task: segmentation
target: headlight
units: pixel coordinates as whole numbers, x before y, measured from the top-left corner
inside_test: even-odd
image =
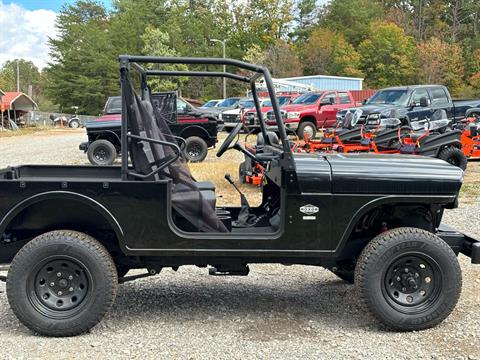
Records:
[[[286,118],[289,119],[296,119],[300,117],[300,113],[298,112],[287,112],[286,114]]]
[[[218,119],[221,120],[222,120],[222,113],[218,114]]]

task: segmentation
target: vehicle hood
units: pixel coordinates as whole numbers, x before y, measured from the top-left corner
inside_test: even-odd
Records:
[[[93,120],[88,121],[84,124],[87,129],[92,128],[97,128],[114,126],[121,126],[121,114],[105,114]]]
[[[226,111],[227,110],[235,109],[235,107],[215,107],[208,110],[209,113],[217,115],[222,112]]]
[[[267,108],[267,106],[265,107],[261,107],[261,111],[262,113],[266,113],[272,110],[273,108],[269,106]],[[256,109],[255,108],[252,108],[245,110],[245,113],[256,113]]]
[[[435,158],[412,155],[347,154],[295,154],[294,159],[297,170],[298,179],[303,192],[326,192],[352,194],[421,195],[457,195],[463,182],[463,171],[459,168]]]
[[[290,104],[288,105],[282,106],[281,109],[287,112],[298,112],[307,110],[313,108],[314,108],[318,105],[310,105],[294,104]]]
[[[362,114],[367,115],[378,113],[387,112],[385,111],[396,109],[403,109],[403,107],[391,104],[378,104],[372,105],[374,104],[370,105],[367,105],[345,109],[339,112],[340,115],[344,115],[348,112],[346,111],[354,112],[359,109],[362,111]]]
[[[224,114],[232,115],[236,115],[240,114],[240,108],[236,108],[234,109],[228,110],[221,112]]]

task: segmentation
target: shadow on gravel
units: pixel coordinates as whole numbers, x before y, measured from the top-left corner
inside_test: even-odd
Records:
[[[347,329],[371,327],[373,321],[360,306],[354,286],[346,284],[342,281],[309,281],[305,279],[295,283],[282,284],[281,279],[268,284],[259,284],[252,281],[242,281],[236,282],[231,278],[227,281],[210,281],[190,283],[173,283],[169,279],[167,283],[156,280],[120,285],[116,303],[109,315],[109,327],[116,327],[133,319],[148,323],[165,323],[180,324],[190,321],[207,322],[214,326],[236,326],[241,334],[247,339],[254,334],[256,340],[271,340],[272,336],[278,339],[300,336],[319,336],[315,328],[328,326]]]

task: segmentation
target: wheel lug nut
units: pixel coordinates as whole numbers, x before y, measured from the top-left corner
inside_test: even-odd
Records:
[[[395,278],[398,280],[396,281],[401,281],[401,278],[399,277]]]
[[[73,287],[70,287],[69,290],[71,292],[75,291],[74,290]]]
[[[405,293],[406,289],[405,286],[404,288],[403,286],[402,291],[404,291]]]
[[[419,273],[415,273],[415,277],[419,277],[420,276]]]
[[[404,271],[406,273],[410,272],[409,271],[408,268],[405,268]]]
[[[68,278],[69,280],[73,280],[73,276],[71,274]]]
[[[54,287],[52,286],[55,286],[55,284],[56,283],[52,282],[51,281],[50,286]]]
[[[58,294],[59,296],[63,295],[62,291],[59,291]]]
[[[61,277],[62,275],[59,271],[57,274],[57,277]]]

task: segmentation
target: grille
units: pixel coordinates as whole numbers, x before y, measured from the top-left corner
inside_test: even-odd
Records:
[[[225,122],[236,123],[240,122],[240,116],[237,114],[222,114],[222,120]]]
[[[275,121],[276,120],[275,117],[273,110],[267,113],[266,118],[269,120]],[[286,117],[285,112],[284,110],[280,110],[281,116],[284,121]]]

